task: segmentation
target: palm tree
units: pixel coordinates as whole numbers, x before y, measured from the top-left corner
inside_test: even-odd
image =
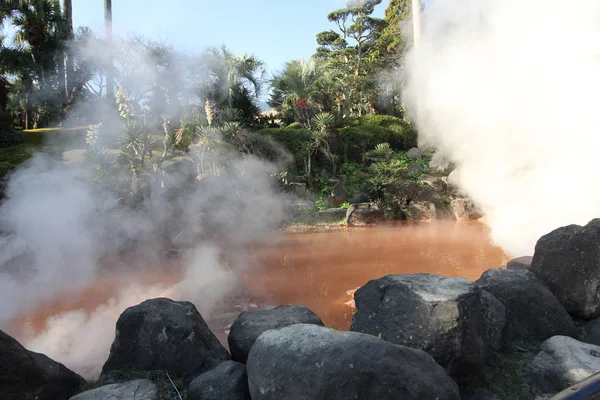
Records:
[[[67,99],[70,99],[73,89],[74,60],[74,55],[72,49],[74,37],[73,21],[72,16],[72,0],[63,0],[63,13],[66,26],[66,39],[69,41],[67,45],[66,60],[66,85]]]
[[[322,78],[325,71],[323,63],[313,60],[294,60],[286,64],[283,71],[274,77],[271,82],[273,89],[269,105],[277,108],[280,113],[285,114],[294,113],[295,119],[302,124],[304,128],[311,128],[311,119],[315,112],[315,108],[320,109],[315,99],[321,92],[318,83]]]
[[[258,114],[259,110],[255,103],[261,93],[264,70],[264,63],[251,54],[235,55],[229,51],[226,47],[209,49],[204,55],[202,60],[203,82],[199,89],[203,103],[210,105],[211,111],[214,115],[213,119],[225,122],[223,117],[231,116],[235,117],[236,113],[230,110],[239,110],[238,117],[248,122]]]
[[[114,83],[112,53],[112,0],[104,0],[104,7],[105,29],[105,38],[107,46],[107,63],[106,80],[107,78],[106,87],[106,95],[109,102],[112,102],[114,95]]]

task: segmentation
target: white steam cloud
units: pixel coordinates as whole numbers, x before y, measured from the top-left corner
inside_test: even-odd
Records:
[[[540,236],[560,226],[574,223],[583,224],[598,215],[600,210],[600,171],[596,161],[600,140],[600,114],[597,109],[597,97],[600,92],[600,39],[600,1],[582,0],[568,4],[557,0],[462,0],[452,1],[432,0],[422,14],[422,34],[419,48],[407,56],[406,69],[408,85],[405,100],[423,138],[457,164],[457,173],[462,189],[483,208],[495,243],[514,255],[532,254],[535,243]]]
[[[224,165],[217,176],[198,175],[198,167],[192,160],[199,156],[193,148],[166,172],[139,174],[140,191],[148,194],[135,203],[117,196],[111,186],[93,180],[93,170],[85,163],[66,163],[48,155],[38,154],[11,175],[6,188],[6,198],[0,205],[0,329],[8,329],[30,349],[44,353],[87,376],[97,375],[107,355],[114,336],[115,322],[124,309],[148,298],[163,296],[194,302],[206,319],[227,311],[227,307],[216,307],[232,291],[243,292],[239,270],[245,267],[243,249],[245,243],[260,233],[279,226],[283,217],[284,200],[275,188],[277,165],[236,151],[219,153],[218,158]],[[130,93],[148,94],[157,78],[171,93],[171,104],[193,107],[190,91],[182,89],[193,77],[184,82],[183,73],[166,73],[140,56],[123,80]],[[110,143],[117,137],[122,119],[112,110],[87,104],[72,113],[84,121],[102,122],[107,128],[100,132],[100,139]],[[96,282],[109,277],[118,283],[110,291],[84,307],[77,306],[80,295]],[[27,331],[28,318],[21,320],[43,306],[51,307],[57,301],[61,302],[56,311],[42,311],[43,318],[50,317],[40,333],[39,321],[31,321],[31,331]],[[169,259],[165,252],[174,247],[180,249],[181,266],[173,271],[160,265]],[[140,283],[158,272],[171,275],[167,282]],[[91,54],[102,54],[98,43],[91,41],[80,52]],[[135,182],[127,181],[128,171],[126,167],[120,172],[118,183],[133,188]],[[171,62],[179,67],[182,61],[174,52]],[[124,254],[136,262],[114,261]],[[234,257],[224,252],[224,248],[238,253]],[[185,74],[193,75],[199,73],[190,67]],[[179,115],[172,113],[175,130]]]

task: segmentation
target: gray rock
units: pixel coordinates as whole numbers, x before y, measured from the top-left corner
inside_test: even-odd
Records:
[[[267,330],[280,328],[291,325],[302,323],[307,324],[324,325],[319,317],[306,307],[301,305],[295,305],[293,306],[279,306],[269,310],[255,310],[242,312],[231,327],[228,337],[228,342],[232,355],[233,360],[245,363],[252,346],[258,337]]]
[[[361,203],[357,204],[351,204],[346,213],[346,226],[362,226],[374,224],[381,222],[384,218],[383,212],[376,203]]]
[[[584,324],[584,333],[581,339],[583,342],[600,346],[600,318],[597,318]]]
[[[29,351],[22,346],[17,340],[0,330],[0,399],[5,400],[66,400],[79,391],[80,387],[85,383],[84,379],[61,364],[42,354]]]
[[[369,202],[369,198],[366,194],[362,193],[359,192],[354,194],[350,197],[349,202],[351,204],[362,203]]]
[[[412,161],[407,168],[407,171],[408,175],[417,176],[423,173],[423,168],[419,162],[415,161]]]
[[[422,159],[422,155],[421,152],[418,148],[414,147],[415,148],[411,148],[407,153],[407,156],[412,159],[414,160],[418,160]]]
[[[530,268],[532,260],[533,257],[529,256],[524,256],[516,258],[508,262],[506,268],[510,270],[527,270]]]
[[[417,193],[412,197],[405,197],[408,204],[408,219],[415,220],[432,220],[436,219],[441,220],[455,220],[456,218],[450,207],[451,203],[449,198],[438,192],[431,186],[427,185],[419,185]]]
[[[433,155],[431,160],[429,164],[429,170],[433,173],[440,175],[448,175],[454,168],[454,164],[440,152],[433,153]]]
[[[533,340],[542,341],[556,335],[574,336],[576,332],[574,323],[566,311],[552,293],[528,271],[524,270],[492,269],[485,272],[476,283],[484,290],[491,293],[504,305],[506,314],[506,323],[502,335],[504,343]]]
[[[299,196],[303,196],[307,194],[306,184],[304,183],[293,182],[289,184],[289,186],[290,190],[294,193]]]
[[[600,219],[594,219],[584,226],[572,225],[561,227],[541,237],[536,244],[530,270],[545,283],[548,288],[552,291],[570,314],[587,319],[593,319],[600,316]]]
[[[474,220],[479,219],[483,217],[483,212],[475,205],[471,199],[465,198],[456,198],[451,201],[451,208],[454,215],[457,220],[462,221]]]
[[[156,384],[148,380],[140,379],[126,382],[107,385],[81,393],[71,398],[70,400],[160,400],[159,394]]]
[[[324,218],[337,220],[341,219],[345,217],[347,212],[347,209],[339,208],[328,208],[330,209],[319,211],[318,214],[319,216]]]
[[[464,383],[478,372],[493,352],[499,349],[501,344],[501,332],[505,323],[505,315],[504,306],[489,293],[484,291],[465,278],[449,278],[437,275],[425,274],[387,275],[380,279],[370,281],[356,291],[354,297],[357,310],[353,318],[351,330],[370,334],[391,342],[425,350],[460,383]]]
[[[188,391],[188,400],[251,400],[247,380],[246,365],[231,361],[225,361],[214,369],[200,375],[191,381]]]
[[[230,359],[229,354],[210,330],[200,314],[192,303],[183,301],[179,302],[164,298],[155,298],[126,309],[119,318],[116,325],[116,337],[111,347],[109,356],[102,369],[102,375],[119,370],[149,371],[162,370],[167,372],[173,377],[192,378],[215,367],[223,361]]]
[[[314,325],[299,324],[276,330],[267,331],[258,338],[249,355],[247,363],[250,392],[253,400],[277,400],[284,399],[307,400],[338,400],[397,399],[410,400],[423,399],[456,400],[460,399],[457,386],[442,368],[427,354],[423,351],[393,344],[369,335],[352,332],[344,332]]]
[[[541,346],[541,350],[531,362],[525,365],[523,372],[523,376],[533,395],[544,395],[559,392],[579,382],[600,371],[600,347],[580,342],[572,338],[564,336],[554,336],[544,342]]]

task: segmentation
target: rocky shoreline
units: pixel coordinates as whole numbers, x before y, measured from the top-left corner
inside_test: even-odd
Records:
[[[124,311],[117,322],[115,338],[98,382],[87,382],[79,375],[42,354],[29,351],[8,335],[0,331],[0,398],[8,400],[197,399],[424,399],[457,400],[465,397],[469,386],[502,348],[528,342],[542,342],[539,353],[519,371],[526,383],[531,398],[550,396],[600,371],[600,218],[582,227],[574,225],[558,228],[539,239],[533,257],[514,259],[505,267],[487,270],[476,282],[430,274],[390,275],[368,282],[354,293],[356,312],[349,332],[327,328],[316,314],[302,305],[279,306],[269,310],[243,311],[231,327],[228,337],[230,353],[222,346],[192,303],[161,298],[147,300]]]

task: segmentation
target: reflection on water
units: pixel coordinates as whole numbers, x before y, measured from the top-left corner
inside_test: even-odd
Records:
[[[252,253],[252,266],[244,275],[245,283],[257,302],[271,304],[304,304],[318,314],[326,325],[339,329],[348,329],[351,321],[353,310],[347,303],[352,297],[350,291],[373,279],[392,273],[431,273],[449,276],[462,276],[475,281],[486,269],[498,267],[509,260],[503,251],[490,243],[488,228],[480,223],[417,223],[383,227],[355,228],[319,233],[282,235],[267,245],[257,246]]]

